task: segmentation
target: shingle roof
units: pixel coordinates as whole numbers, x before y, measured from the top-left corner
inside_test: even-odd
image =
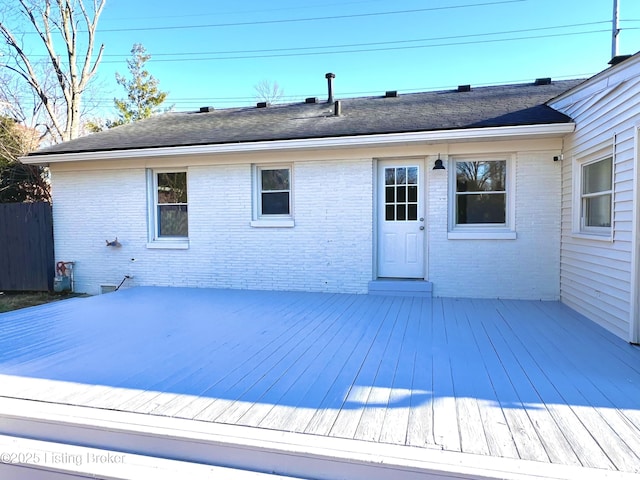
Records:
[[[571,122],[570,118],[546,105],[549,100],[579,84],[583,80],[566,80],[551,83],[547,85],[521,84],[473,88],[466,93],[453,90],[408,94],[392,97],[362,97],[341,100],[342,112],[340,116],[333,115],[333,104],[322,103],[314,104],[298,103],[261,108],[251,107],[225,109],[208,112],[168,113],[42,149],[31,155],[38,155],[149,148],[316,138],[427,131],[563,123]]]

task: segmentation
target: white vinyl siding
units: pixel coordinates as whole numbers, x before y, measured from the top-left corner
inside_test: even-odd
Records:
[[[640,106],[637,100],[637,94],[640,88],[640,67],[637,62],[616,75],[593,80],[571,95],[560,99],[552,106],[573,118],[577,125],[576,132],[566,137],[563,166],[561,277],[561,300],[622,338],[630,339],[631,294],[633,223],[634,148],[636,120],[640,115]],[[594,235],[576,233],[576,211],[582,206],[576,200],[576,180],[581,173],[582,162],[577,161],[602,159],[611,156],[613,161],[612,215],[610,233],[604,240]]]

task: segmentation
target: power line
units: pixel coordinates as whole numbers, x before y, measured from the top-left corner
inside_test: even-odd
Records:
[[[476,44],[549,38],[609,32],[609,29],[574,32],[508,38],[434,44],[426,45],[414,45],[399,47],[392,47],[350,50],[341,50],[318,52],[290,53],[255,55],[197,58],[150,59],[149,62],[193,62],[219,60],[229,60],[286,57],[336,54],[373,52],[441,47]],[[382,45],[415,42],[420,41],[432,41],[441,39],[460,38],[506,34],[511,32],[498,32],[494,33],[466,35],[417,40],[405,40],[385,42],[376,42],[360,44],[344,45],[346,47],[364,45]],[[287,49],[275,49],[215,52],[190,53],[190,55],[225,54],[252,52],[272,52],[306,50],[316,48],[336,48],[341,46],[302,47]],[[535,29],[526,29],[512,32],[522,32],[541,30],[552,28],[563,28],[561,27],[543,27]],[[102,61],[103,64],[120,64],[121,61],[112,60],[110,61]],[[633,27],[626,30],[639,30],[640,27]],[[592,22],[589,24],[607,23],[609,22]],[[179,54],[166,54],[154,54],[154,56]],[[189,53],[182,53],[178,55],[189,55]]]
[[[233,11],[209,13],[174,15],[152,16],[145,16],[144,19],[180,18],[195,17],[201,18],[205,16],[235,15],[239,14],[283,11],[287,11],[305,9],[321,8],[325,9],[328,7],[337,6],[356,5],[372,3],[378,3],[386,0],[365,0],[361,1],[342,2],[334,3],[327,3],[311,5],[307,5],[292,7],[287,7],[263,9],[255,9],[240,11]],[[132,17],[122,17],[110,19],[119,21],[126,20],[132,20]],[[134,18],[133,20],[137,21],[139,20]]]
[[[501,35],[566,28],[578,27],[610,23],[610,20],[602,21],[534,28],[472,34],[447,36],[416,39],[410,39],[380,42],[372,42],[349,44],[323,45],[303,47],[297,47],[262,49],[242,50],[199,52],[152,53],[152,57],[165,56],[209,55],[243,54],[244,53],[265,53],[295,51],[301,51],[334,48],[345,48],[366,46],[387,45],[444,40],[466,38]],[[119,57],[124,58],[130,56],[122,54],[106,54],[102,57]],[[37,55],[43,57],[47,55]]]
[[[427,8],[364,13],[359,14],[337,15],[318,17],[313,17],[267,20],[249,21],[209,24],[166,26],[100,29],[100,33],[112,32],[140,31],[171,30],[186,29],[215,28],[241,26],[292,23],[332,20],[352,18],[359,18],[381,16],[405,14],[433,11],[439,11],[456,9],[497,5],[513,3],[520,3],[528,0],[497,0],[489,2]],[[20,34],[35,34],[35,32],[20,32]],[[78,32],[84,32],[82,29]]]
[[[195,58],[151,59],[150,62],[195,62],[219,60],[230,60],[286,57],[307,56],[330,55],[353,53],[359,53],[383,51],[390,51],[444,47],[475,44],[496,43],[500,42],[562,37],[576,35],[582,35],[606,32],[611,32],[607,29],[605,30],[595,30],[579,32],[551,34],[498,39],[477,40],[471,41],[442,43],[425,45],[417,45],[361,49],[339,50],[316,52],[284,53],[273,53],[253,55],[219,56],[215,57]],[[101,63],[121,63],[121,61],[105,61]],[[638,28],[632,28],[628,30],[634,30]]]

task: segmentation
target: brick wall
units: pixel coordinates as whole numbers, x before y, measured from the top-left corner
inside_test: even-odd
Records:
[[[296,162],[293,166],[295,228],[252,228],[252,170],[250,164],[189,167],[188,172],[189,227],[190,246],[188,250],[147,249],[147,217],[146,178],[144,169],[80,171],[53,171],[54,217],[56,260],[76,261],[76,291],[98,294],[102,284],[119,284],[126,274],[134,277],[124,285],[164,285],[206,287],[293,290],[364,293],[372,274],[372,159],[365,160]],[[106,241],[117,237],[123,247],[118,248],[106,247]]]
[[[101,284],[119,284],[126,274],[134,277],[124,285],[156,285],[365,293],[373,274],[373,160],[369,157],[362,159],[303,160],[293,162],[295,228],[256,228],[250,226],[252,215],[252,169],[250,163],[219,165],[197,165],[188,168],[190,245],[187,250],[147,249],[147,217],[145,168],[108,169],[97,171],[64,171],[53,168],[54,217],[56,260],[76,261],[76,290],[99,294]],[[515,155],[515,218],[516,240],[448,240],[448,171],[430,171],[431,158],[426,162],[427,202],[427,273],[437,296],[539,299],[557,299],[559,294],[560,216],[560,166],[551,159],[558,151],[534,151]],[[107,248],[104,240],[113,240],[117,235],[122,248]]]
[[[441,171],[430,171],[428,183],[429,280],[433,282],[435,296],[534,299],[559,299],[560,211],[560,165],[551,161],[556,152],[517,153],[514,163],[516,191],[515,206],[515,220],[516,240],[447,240],[448,218],[448,176]]]

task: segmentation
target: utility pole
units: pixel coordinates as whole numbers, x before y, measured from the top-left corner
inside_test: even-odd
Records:
[[[619,9],[618,0],[613,0],[613,9],[612,32],[612,58],[615,58],[618,54],[618,35],[620,31],[619,28]]]

